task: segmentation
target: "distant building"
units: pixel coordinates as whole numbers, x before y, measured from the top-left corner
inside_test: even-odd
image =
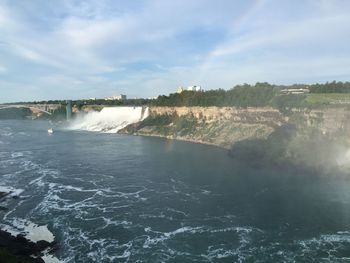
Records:
[[[196,92],[203,91],[202,87],[200,86],[199,86],[193,85],[195,86],[190,86],[185,89],[184,87],[180,86],[177,91],[177,93],[181,93],[186,90],[189,91],[194,91]]]
[[[105,100],[126,100],[127,98],[127,96],[122,94],[118,95],[105,98]]]
[[[293,88],[289,89],[282,89],[280,92],[280,94],[284,95],[295,94],[306,94],[310,92],[311,91],[307,88]]]
[[[202,91],[202,90],[201,86],[198,86],[194,85],[196,86],[190,86],[186,89],[189,91],[194,91],[199,92],[197,91]]]

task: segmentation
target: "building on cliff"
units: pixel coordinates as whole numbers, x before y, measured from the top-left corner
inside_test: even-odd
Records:
[[[196,92],[203,91],[202,87],[200,86],[195,85],[193,86],[189,86],[185,89],[184,87],[180,86],[177,91],[178,94],[179,92],[179,94],[186,90],[189,91],[194,91]]]
[[[310,92],[311,91],[307,88],[293,88],[291,89],[282,89],[280,92],[281,95],[298,94],[306,94]]]
[[[126,100],[127,98],[127,96],[122,94],[118,95],[105,98],[105,100]]]
[[[197,91],[202,91],[202,87],[200,86],[193,85],[195,86],[190,86],[186,89],[189,91],[194,91],[199,92]]]

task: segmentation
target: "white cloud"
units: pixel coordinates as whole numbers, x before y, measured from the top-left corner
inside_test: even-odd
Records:
[[[348,61],[350,34],[349,4],[344,1],[325,1],[309,0],[304,3],[289,2],[287,7],[281,1],[248,1],[240,2],[227,0],[173,1],[151,0],[116,4],[115,1],[104,0],[44,2],[40,4],[41,15],[37,16],[35,3],[28,2],[22,5],[0,3],[0,60],[3,68],[0,73],[8,78],[7,86],[12,81],[11,88],[21,92],[28,87],[17,81],[15,77],[21,75],[25,81],[34,85],[36,89],[31,89],[33,98],[37,96],[54,98],[70,94],[76,98],[80,96],[104,97],[105,93],[111,94],[118,91],[135,96],[152,96],[173,91],[179,85],[199,84],[207,88],[229,88],[238,83],[260,81],[281,82],[320,81],[327,79],[343,79],[350,74]]]
[[[291,22],[287,24],[283,24],[278,26],[272,26],[267,30],[264,28],[260,30],[252,32],[238,38],[233,39],[221,45],[213,50],[210,55],[215,56],[224,56],[256,49],[276,48],[284,48],[300,46],[306,46],[311,49],[313,45],[317,47],[324,46],[330,46],[330,41],[332,41],[332,45],[343,45],[345,40],[350,40],[350,35],[346,33],[350,28],[350,17],[347,15],[336,15],[319,18],[305,19],[301,21]],[[341,42],[333,42],[340,37],[341,37]]]
[[[98,47],[111,41],[116,39],[126,33],[127,26],[125,21],[117,19],[111,20],[85,20],[74,17],[70,17],[64,21],[60,30],[54,33],[54,36],[61,38],[71,44],[75,47],[81,48],[92,47]]]

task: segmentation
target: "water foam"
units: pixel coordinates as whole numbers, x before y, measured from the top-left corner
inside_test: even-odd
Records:
[[[84,115],[80,115],[70,124],[69,129],[76,130],[81,130],[101,132],[110,133],[115,133],[122,129],[130,124],[136,123],[144,119],[148,116],[148,108],[138,107],[104,107],[100,112],[94,111],[88,113]]]
[[[42,240],[46,241],[50,243],[54,241],[55,237],[54,236],[49,230],[46,225],[44,225],[40,226],[28,220],[17,218],[13,219],[10,225],[5,225],[1,228],[15,236],[19,234],[23,234],[27,239],[35,243],[41,240]]]
[[[26,228],[27,233],[26,237],[32,241],[35,242],[37,242],[41,240],[44,240],[51,243],[52,242],[54,241],[54,235],[48,230],[47,225],[39,226],[33,223],[30,223]]]
[[[62,261],[61,261],[55,257],[51,255],[45,255],[41,258],[43,259],[45,263],[62,263]]]
[[[4,186],[0,185],[0,192],[6,193],[10,196],[13,197],[17,197],[25,190],[21,189],[16,189],[12,187]]]
[[[42,240],[46,241],[50,243],[54,241],[55,237],[52,232],[48,229],[47,225],[42,225],[40,226],[28,220],[18,218],[14,218],[11,223],[12,224],[6,225],[1,224],[1,229],[9,233],[14,236],[21,234],[27,239],[35,243]],[[52,255],[46,250],[41,258],[43,259],[45,263],[63,263],[59,259]]]

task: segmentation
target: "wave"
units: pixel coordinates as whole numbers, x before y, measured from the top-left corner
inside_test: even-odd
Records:
[[[94,111],[88,113],[83,115],[78,115],[72,122],[67,129],[76,130],[82,130],[99,132],[110,133],[115,133],[127,126],[127,125],[139,122],[147,117],[149,113],[149,109],[142,107],[104,107],[100,112]]]

